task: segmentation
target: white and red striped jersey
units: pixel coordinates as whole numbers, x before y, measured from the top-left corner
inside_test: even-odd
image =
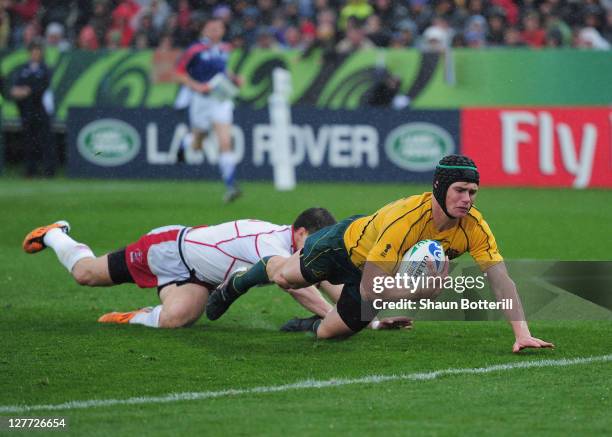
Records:
[[[188,266],[195,271],[198,278],[212,285],[217,285],[221,283],[230,275],[237,270],[250,267],[264,257],[271,256],[282,256],[287,257],[294,253],[295,249],[292,226],[288,225],[284,226],[256,220],[238,220],[207,227],[195,227],[188,230],[183,237],[182,244],[183,255]]]

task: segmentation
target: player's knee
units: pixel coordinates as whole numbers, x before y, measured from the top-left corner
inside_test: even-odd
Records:
[[[337,337],[336,333],[331,330],[327,327],[325,327],[321,322],[318,327],[316,331],[316,335],[317,339],[329,339]]]
[[[97,279],[95,273],[89,266],[83,265],[83,263],[77,263],[72,270],[72,275],[75,280],[79,285],[88,286],[93,286],[97,285]]]
[[[177,328],[190,326],[196,322],[200,315],[199,313],[197,314],[192,310],[188,308],[176,307],[172,307],[168,308],[164,308],[160,314],[159,327],[164,328]]]

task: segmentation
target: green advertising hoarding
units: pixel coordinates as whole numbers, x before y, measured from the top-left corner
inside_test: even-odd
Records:
[[[571,106],[612,104],[612,88],[609,83],[612,72],[612,56],[609,52],[566,50],[495,49],[481,50],[458,49],[447,55],[425,54],[413,49],[382,49],[357,52],[349,55],[332,55],[315,50],[310,53],[253,50],[246,52],[234,51],[229,65],[245,79],[238,102],[258,108],[265,106],[272,87],[271,72],[276,66],[290,70],[293,80],[292,102],[332,109],[353,109],[365,104],[368,95],[378,80],[377,70],[383,67],[401,79],[401,91],[411,97],[411,106],[416,109],[451,109],[474,106]],[[154,81],[154,51],[136,51],[88,52],[77,50],[61,53],[47,49],[46,58],[55,71],[52,84],[56,101],[57,121],[64,122],[70,107],[116,106],[132,108],[156,108],[173,104],[178,88],[176,83]],[[1,53],[1,73],[4,79],[3,93],[5,100],[2,110],[3,119],[10,123],[18,119],[15,105],[7,98],[12,74],[16,68],[27,60],[27,51]]]

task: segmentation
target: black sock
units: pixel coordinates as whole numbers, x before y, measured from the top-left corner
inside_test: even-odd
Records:
[[[322,321],[322,319],[318,319],[313,323],[311,329],[312,331],[316,336],[317,332],[317,331]]]

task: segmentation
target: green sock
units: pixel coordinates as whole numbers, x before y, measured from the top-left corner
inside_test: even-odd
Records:
[[[270,283],[266,270],[267,261],[272,257],[264,257],[245,272],[235,276],[231,284],[233,289],[239,294],[244,294],[251,288],[255,286]]]

